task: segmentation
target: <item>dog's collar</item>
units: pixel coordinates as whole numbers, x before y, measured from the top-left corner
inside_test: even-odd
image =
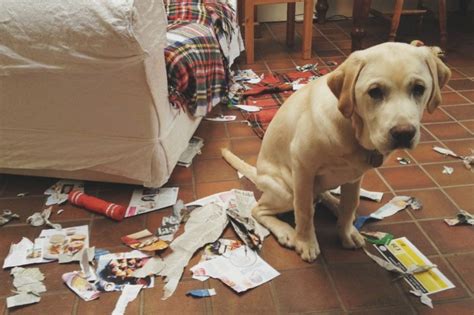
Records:
[[[366,150],[366,162],[370,165],[375,168],[379,167],[383,164],[384,160],[384,155],[382,154],[377,150]]]

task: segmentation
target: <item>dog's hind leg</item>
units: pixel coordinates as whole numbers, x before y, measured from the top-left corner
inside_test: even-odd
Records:
[[[264,226],[271,231],[281,245],[290,248],[294,248],[295,244],[295,229],[291,227],[288,223],[282,221],[276,217],[277,214],[289,211],[291,207],[291,201],[285,200],[276,196],[271,196],[267,193],[263,193],[257,204],[252,210],[252,214],[255,219]]]

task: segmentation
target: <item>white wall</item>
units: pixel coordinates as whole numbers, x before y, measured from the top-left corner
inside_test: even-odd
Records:
[[[260,22],[275,21],[286,21],[286,4],[278,4],[276,5],[262,5],[258,6],[258,18]],[[353,1],[345,0],[328,0],[329,8],[327,13],[327,17],[338,14],[348,16],[352,16],[352,11]],[[383,12],[392,12],[395,0],[372,0],[372,7]],[[424,0],[425,5],[436,12],[438,5],[438,0]],[[403,8],[416,8],[417,0],[406,0]],[[458,5],[458,1],[447,1],[448,11],[456,10]],[[303,3],[297,3],[296,14],[303,14]],[[470,8],[474,8],[474,3],[472,0]]]

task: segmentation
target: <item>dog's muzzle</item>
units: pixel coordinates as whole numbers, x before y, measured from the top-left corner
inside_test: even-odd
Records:
[[[416,133],[416,129],[413,125],[409,124],[406,124],[402,125],[398,125],[394,127],[391,128],[389,132],[391,137],[392,146],[394,149],[399,148],[411,148],[412,146],[412,141]]]

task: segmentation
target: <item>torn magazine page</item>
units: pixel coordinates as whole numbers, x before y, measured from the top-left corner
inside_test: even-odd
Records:
[[[453,226],[465,224],[473,226],[474,224],[474,215],[473,215],[468,212],[461,209],[455,218],[444,219],[444,220],[449,226]]]
[[[168,247],[168,244],[151,233],[148,229],[144,229],[144,230],[131,234],[121,237],[121,241],[128,246],[134,249],[148,252],[153,251],[162,250]]]
[[[125,214],[125,218],[138,215],[171,206],[176,203],[179,189],[178,187],[164,187],[162,188],[143,188],[135,189],[133,192],[130,203],[127,209]]]
[[[236,240],[224,239],[222,238],[211,244],[205,246],[203,255],[201,257],[200,262],[204,261],[214,259],[222,255],[229,256],[231,251],[243,246],[243,242]],[[192,278],[201,281],[205,281],[210,278],[207,276],[201,276],[193,274]]]
[[[193,136],[190,140],[188,144],[188,147],[183,151],[178,160],[178,165],[188,167],[192,164],[192,160],[196,155],[201,153],[201,149],[204,145],[204,141],[203,139],[199,137]]]
[[[101,293],[92,282],[91,284],[88,279],[84,273],[80,271],[72,271],[74,272],[69,272],[62,275],[62,279],[69,288],[80,297],[84,300],[87,301],[93,300],[99,298]]]
[[[73,190],[78,190],[84,193],[84,182],[75,180],[60,180],[53,185],[44,192],[45,195],[49,195],[46,202],[46,206],[50,206],[56,204],[61,204],[67,201],[69,192]]]
[[[146,277],[155,275],[159,274],[159,272],[163,270],[165,266],[164,261],[159,257],[151,257],[145,264],[144,266],[139,269],[137,269],[131,273],[131,276],[138,278],[146,278]]]
[[[26,265],[40,263],[46,263],[52,261],[43,258],[43,239],[35,239],[34,243],[27,238],[23,237],[19,243],[11,245],[9,252],[7,256],[4,261],[3,268],[7,268]]]
[[[124,286],[129,284],[138,285],[143,285],[145,288],[154,286],[154,278],[150,277],[138,278],[133,276],[134,272],[146,265],[150,257],[139,251],[134,251],[130,252],[109,254],[100,256],[100,257],[97,263],[97,275],[99,279],[97,286],[98,291],[119,291],[123,290]]]
[[[216,241],[223,232],[228,222],[228,220],[225,208],[218,204],[212,203],[203,207],[195,209],[191,214],[184,227],[184,232],[169,245],[173,252],[164,259],[165,267],[159,274],[166,278],[165,282],[163,299],[167,299],[173,294],[176,289],[185,267],[195,252],[200,248],[209,243]]]
[[[143,287],[143,285],[127,285],[129,284],[125,285],[112,313],[112,315],[123,315],[129,303],[136,299],[136,298]]]
[[[362,188],[360,188],[360,197],[378,202],[382,202],[381,201],[383,197],[384,193],[382,192],[369,191]],[[336,188],[329,191],[333,194],[340,195],[341,193],[341,188],[340,186]]]
[[[407,283],[411,286],[413,290],[418,290],[427,295],[450,289],[455,287],[453,283],[442,274],[440,270],[405,237],[394,239],[387,245],[374,245],[381,255],[388,261],[400,269],[406,274],[403,277]]]
[[[61,230],[51,229],[41,231],[39,238],[43,240],[43,258],[53,260],[59,260],[59,255],[64,254],[72,256],[79,252],[84,248],[89,248],[89,232],[88,225],[83,225],[81,226],[69,227]]]
[[[374,212],[367,216],[360,216],[355,219],[354,226],[359,230],[365,223],[365,222],[371,219],[382,220],[383,218],[391,216],[404,209],[408,206],[415,210],[418,210],[422,208],[422,203],[417,199],[413,197],[407,196],[396,196],[387,203]]]
[[[95,253],[95,247],[90,247],[92,248],[84,248],[78,252],[74,253],[66,252],[60,253],[58,256],[58,263],[62,264],[63,263],[78,262],[82,261],[84,254],[87,258],[90,263],[94,259]]]
[[[253,192],[234,189],[230,191],[234,194],[235,198],[231,198],[228,203],[227,209],[227,213],[236,232],[246,245],[253,249],[260,249],[264,238],[269,235],[269,231],[261,225],[252,217],[251,212],[257,202],[254,196]]]
[[[244,246],[230,252],[229,256],[219,256],[218,258],[198,263],[190,269],[194,275],[212,277],[220,280],[237,292],[243,292],[267,282],[279,275],[279,272],[277,271],[260,258],[256,252]]]

